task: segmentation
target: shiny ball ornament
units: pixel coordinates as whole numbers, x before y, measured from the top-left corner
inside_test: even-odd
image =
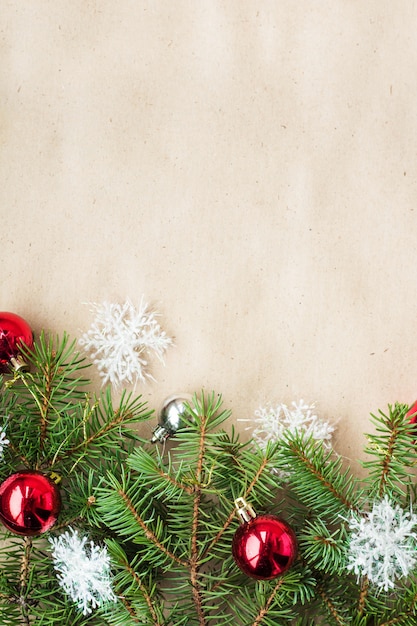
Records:
[[[249,577],[260,580],[267,580],[275,578],[281,575],[289,569],[297,557],[297,542],[295,534],[291,527],[283,520],[273,515],[267,514],[253,517],[253,511],[249,521],[243,521],[242,525],[238,528],[233,538],[232,547],[232,554],[237,565]]]
[[[159,411],[158,425],[154,430],[151,440],[152,444],[158,441],[162,443],[175,434],[182,425],[183,418],[186,411],[185,403],[191,401],[191,396],[185,394],[181,395],[174,395],[170,396],[164,400]]]
[[[59,514],[61,506],[61,499],[57,485],[43,473],[36,471],[22,470],[7,477],[0,486],[0,520],[6,528],[17,535],[32,536],[39,535],[51,529],[55,523]]]
[[[412,424],[416,424],[417,422],[417,400],[410,408],[406,414],[406,417],[410,418],[409,421]]]
[[[25,345],[30,349],[33,345],[33,333],[27,322],[22,318],[14,313],[4,312],[0,312],[0,372],[5,373],[10,371],[10,369],[21,370],[29,369],[20,352],[21,345]]]

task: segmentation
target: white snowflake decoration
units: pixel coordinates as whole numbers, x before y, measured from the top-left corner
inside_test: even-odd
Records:
[[[4,448],[11,442],[7,439],[6,434],[6,427],[2,427],[4,428],[0,428],[0,460],[3,459],[4,455]]]
[[[125,383],[132,383],[138,380],[145,383],[146,379],[154,380],[148,369],[148,355],[154,353],[163,363],[163,355],[167,349],[173,342],[161,328],[156,318],[158,314],[149,310],[147,305],[142,298],[139,308],[135,309],[130,301],[126,301],[123,305],[106,302],[99,304],[93,303],[92,307],[95,312],[95,318],[89,330],[83,334],[79,341],[86,351],[90,352],[94,363],[97,367],[104,385],[109,382],[115,386]]]
[[[111,579],[110,560],[106,547],[97,546],[93,541],[88,541],[87,537],[80,538],[76,530],[71,529],[60,536],[48,539],[52,546],[53,561],[59,584],[74,602],[84,615],[91,614],[93,609],[101,606],[105,602],[118,600],[112,589]]]
[[[322,440],[326,443],[330,443],[335,427],[328,422],[318,417],[314,411],[315,404],[308,405],[302,399],[298,402],[292,402],[292,409],[285,404],[279,404],[274,407],[270,405],[266,407],[260,407],[255,413],[253,437],[257,444],[263,449],[265,449],[269,441],[275,442],[284,439],[286,434],[291,434],[296,432],[303,432],[308,437],[312,437],[317,440]]]
[[[395,587],[395,580],[408,575],[416,565],[417,536],[413,529],[417,526],[417,517],[414,513],[405,511],[398,505],[393,506],[387,496],[380,502],[374,504],[372,510],[359,519],[353,514],[348,522],[351,533],[347,569],[352,570],[358,576],[367,576],[369,581],[381,589],[387,591]]]

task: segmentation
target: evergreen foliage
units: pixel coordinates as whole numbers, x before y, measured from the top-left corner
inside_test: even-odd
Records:
[[[0,428],[5,429],[9,443],[3,447],[3,458],[0,463],[0,480],[21,469],[39,470],[59,480],[62,502],[61,514],[52,533],[57,533],[71,525],[90,531],[93,527],[97,536],[104,534],[95,512],[95,490],[104,472],[114,464],[122,464],[138,439],[132,426],[149,418],[152,414],[141,400],[124,393],[118,405],[114,407],[109,390],[95,398],[88,391],[89,380],[84,376],[88,365],[75,349],[75,344],[66,335],[62,339],[47,337],[42,333],[31,351],[25,350],[25,356],[30,368],[30,372],[15,372],[2,380],[0,402]],[[0,543],[0,623],[6,625],[33,624],[45,626],[63,624],[78,626],[90,623],[103,625],[103,618],[96,616],[87,618],[78,612],[72,603],[58,587],[45,535],[37,537],[18,537],[1,527]]]
[[[403,574],[399,563],[390,589],[377,587],[366,574],[348,568],[353,518],[358,526],[369,518],[375,503],[390,502],[397,519],[410,521],[415,501],[415,427],[409,424],[406,405],[396,404],[372,417],[375,433],[368,435],[367,477],[363,480],[354,477],[341,458],[324,443],[299,432],[288,433],[284,438],[261,447],[251,441],[243,443],[227,423],[231,413],[223,408],[221,395],[201,393],[188,403],[182,426],[167,444],[152,444],[138,436],[138,424],[155,417],[140,397],[122,392],[116,406],[109,388],[96,396],[86,375],[88,364],[67,337],[51,339],[42,334],[26,357],[30,365],[30,372],[13,372],[1,382],[0,425],[7,439],[0,462],[0,481],[19,469],[32,469],[59,476],[63,506],[56,526],[41,537],[19,537],[0,526],[0,625],[128,626],[138,624],[149,626],[309,626],[320,624],[331,626],[410,626],[417,622],[417,584],[415,567]],[[233,501],[243,496],[259,514],[272,513],[285,519],[296,532],[299,554],[293,567],[276,579],[261,582],[244,576],[234,561],[230,547],[239,524]],[[49,539],[71,529],[78,529],[109,550],[116,602],[108,602],[85,616],[60,587],[53,566]],[[404,550],[417,546],[414,532],[401,539]],[[387,565],[379,554],[381,568]]]

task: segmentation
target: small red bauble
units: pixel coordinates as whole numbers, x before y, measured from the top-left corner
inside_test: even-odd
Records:
[[[19,369],[26,366],[20,355],[20,348],[22,344],[26,345],[30,349],[33,344],[33,334],[31,328],[25,320],[16,314],[7,312],[0,312],[0,372],[6,372],[10,371],[10,366]]]
[[[410,408],[408,412],[406,413],[406,417],[410,417],[411,419],[409,420],[411,424],[413,424],[417,423],[417,400]]]
[[[235,533],[232,544],[232,553],[236,563],[241,570],[250,577],[261,580],[269,580],[282,574],[290,568],[297,556],[297,542],[295,534],[291,527],[283,520],[273,515],[268,514],[253,517],[242,524]],[[253,510],[250,508],[253,516]]]
[[[59,514],[61,506],[61,499],[57,485],[45,475],[37,471],[23,470],[9,476],[0,486],[0,520],[7,529],[18,535],[31,536],[38,535],[50,530],[55,523]]]

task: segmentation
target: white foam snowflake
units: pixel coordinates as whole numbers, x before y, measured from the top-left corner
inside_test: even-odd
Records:
[[[269,405],[265,407],[261,407],[255,411],[255,419],[251,421],[256,425],[253,429],[253,437],[257,444],[263,449],[265,449],[269,441],[275,442],[283,439],[288,434],[296,433],[296,431],[305,433],[307,437],[311,437],[317,440],[322,440],[326,443],[330,443],[334,430],[334,426],[327,421],[319,418],[314,411],[315,404],[308,405],[302,400],[297,402],[293,401],[291,409],[285,404],[279,404],[275,406]]]
[[[91,353],[91,357],[99,372],[104,384],[109,383],[118,386],[126,382],[133,383],[139,380],[144,383],[146,379],[154,379],[148,370],[149,365],[148,356],[152,353],[156,355],[160,361],[164,362],[163,355],[167,349],[173,342],[161,328],[157,320],[158,313],[149,310],[147,305],[142,298],[139,308],[135,309],[132,303],[128,300],[123,304],[105,302],[100,304],[95,303],[91,305],[95,314],[95,318],[89,330],[82,335],[79,342],[87,352]]]
[[[417,526],[417,516],[412,512],[405,511],[398,505],[392,505],[387,496],[381,501],[374,504],[372,510],[360,518],[353,513],[349,521],[349,527],[351,532],[349,548],[347,569],[352,570],[358,576],[367,576],[369,581],[381,589],[388,590],[394,588],[396,580],[402,577],[406,577],[416,565],[417,536],[413,529]]]
[[[59,536],[49,539],[52,546],[52,552],[54,567],[57,572],[58,583],[71,598],[84,615],[91,614],[93,609],[102,606],[105,602],[118,600],[112,588],[110,565],[110,558],[106,548],[97,545],[86,537],[79,537],[78,532],[72,528]]]
[[[7,439],[6,434],[6,427],[2,427],[4,428],[0,428],[0,460],[3,459],[4,455],[4,448],[11,442]]]

